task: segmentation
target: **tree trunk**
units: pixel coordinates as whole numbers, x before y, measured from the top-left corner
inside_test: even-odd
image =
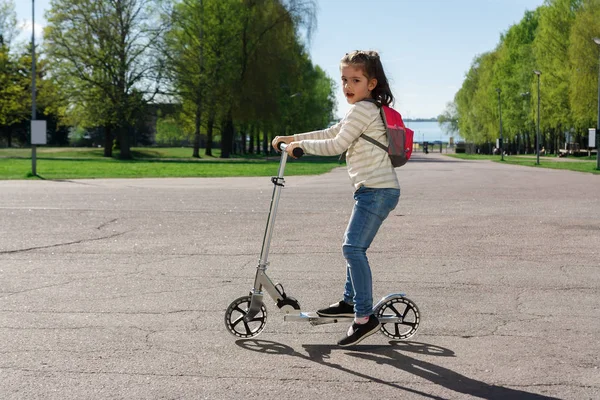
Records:
[[[193,157],[196,158],[200,158],[199,150],[200,146],[200,137],[201,115],[201,108],[199,105],[196,107],[195,116],[195,130],[194,134],[193,153]]]
[[[254,140],[255,152],[256,154],[260,154],[261,153],[260,144],[261,126],[259,125],[257,125],[255,129],[255,135]]]
[[[240,146],[239,153],[243,155],[247,153],[246,149],[247,133],[247,125],[242,125],[240,131]]]
[[[118,134],[120,145],[120,160],[130,160],[133,158],[131,152],[129,133],[128,127],[122,125],[118,127]]]
[[[221,158],[230,158],[231,152],[233,145],[234,129],[232,117],[232,110],[230,109],[227,114],[223,123],[221,146]]]
[[[212,156],[213,138],[213,132],[214,122],[215,118],[214,111],[211,111],[209,115],[207,127],[207,138],[205,151],[205,155],[208,156]]]
[[[248,153],[250,154],[254,154],[255,152],[255,144],[254,142],[256,134],[256,125],[254,124],[252,124],[249,131],[249,142]]]
[[[112,135],[112,127],[107,125],[104,129],[105,134],[104,135],[104,157],[112,157],[113,140]]]
[[[268,138],[269,134],[268,133],[268,129],[265,129],[263,132],[263,152],[265,156],[268,156],[269,152],[268,143]]]

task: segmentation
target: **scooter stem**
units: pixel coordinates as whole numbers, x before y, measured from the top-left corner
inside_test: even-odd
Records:
[[[268,264],[268,255],[273,232],[273,228],[281,192],[281,190],[284,186],[285,182],[283,177],[288,155],[284,149],[281,153],[280,163],[277,177],[272,177],[271,179],[274,185],[270,208],[265,231],[259,263],[259,269],[265,269]]]
[[[274,223],[280,197],[281,190],[284,186],[284,179],[283,177],[288,155],[285,151],[285,145],[281,143],[281,158],[277,177],[272,177],[271,179],[274,185],[270,208],[263,240],[263,244],[260,257],[253,288],[251,295],[251,302],[247,313],[243,320],[248,321],[252,320],[259,311],[262,305],[262,284],[264,279],[268,280],[265,273],[268,263],[268,256],[273,230]]]

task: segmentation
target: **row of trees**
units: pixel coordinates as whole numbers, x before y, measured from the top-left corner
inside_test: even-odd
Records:
[[[12,146],[13,142],[26,144],[29,140],[29,122],[31,118],[32,105],[31,90],[31,69],[32,65],[31,48],[17,43],[17,38],[19,31],[13,2],[0,1],[0,141],[4,141],[8,146]],[[48,127],[54,131],[51,144],[60,145],[67,143],[67,129],[59,127],[59,117],[53,109],[55,88],[51,80],[45,78],[48,72],[48,64],[46,60],[41,60],[37,63],[38,95],[37,108],[40,114],[40,118],[47,119]]]
[[[478,144],[493,143],[499,136],[500,105],[502,114],[503,137],[513,151],[530,152],[535,148],[535,136],[537,120],[537,77],[533,70],[540,71],[540,128],[544,138],[541,144],[554,153],[569,135],[586,146],[588,129],[596,126],[599,49],[592,39],[600,37],[600,0],[546,0],[543,5],[532,11],[526,12],[522,20],[508,29],[502,36],[496,49],[476,57],[453,101],[447,107],[439,121],[448,123],[449,131],[458,132],[466,141]]]
[[[333,81],[317,66],[313,66],[304,47],[315,25],[316,5],[313,0],[51,0],[38,69],[40,92],[47,91],[49,113],[53,114],[65,126],[93,129],[103,134],[104,156],[111,156],[115,145],[119,148],[121,158],[130,159],[134,128],[140,125],[140,119],[148,119],[149,104],[170,112],[159,116],[157,138],[165,142],[179,142],[187,137],[193,144],[193,156],[200,157],[200,144],[206,144],[206,155],[211,155],[215,139],[220,138],[221,156],[227,159],[233,150],[255,152],[264,149],[272,136],[286,132],[322,128],[331,121],[334,110]],[[23,91],[30,87],[28,79],[12,81],[12,86]],[[0,115],[0,126],[9,127],[22,120],[3,120]],[[19,55],[6,51],[13,65],[19,64]],[[0,0],[10,15],[11,0]],[[15,103],[27,106],[25,97]],[[0,69],[0,79],[7,75],[4,69]],[[0,13],[0,27],[10,25],[3,22]],[[23,53],[23,67],[28,57]],[[170,106],[157,107],[156,103]]]

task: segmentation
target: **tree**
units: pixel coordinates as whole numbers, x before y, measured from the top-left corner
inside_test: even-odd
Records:
[[[120,152],[120,159],[131,159],[131,127],[137,111],[146,103],[152,101],[159,91],[162,74],[162,64],[156,46],[160,41],[164,27],[159,22],[156,11],[157,0],[52,0],[50,10],[47,15],[48,25],[45,30],[45,40],[48,56],[54,60],[56,68],[52,71],[76,106],[72,109],[82,111],[89,123],[106,127],[104,156],[112,156],[111,132],[115,129]]]
[[[596,126],[597,110],[598,64],[598,46],[591,39],[600,37],[600,0],[586,0],[575,17],[570,34],[570,46],[568,50],[570,63],[569,102],[574,125],[581,131],[587,133],[587,128]]]
[[[238,49],[232,60],[234,60],[234,67],[231,79],[226,86],[228,90],[225,94],[231,100],[224,115],[225,120],[223,124],[222,139],[222,158],[228,158],[233,147],[234,129],[233,119],[235,110],[242,120],[247,120],[252,114],[251,108],[256,107],[253,103],[259,98],[253,95],[252,87],[248,83],[253,81],[247,78],[256,64],[261,60],[258,56],[264,46],[270,46],[277,41],[275,35],[282,32],[296,32],[301,26],[307,30],[309,37],[314,25],[316,5],[313,0],[243,0],[241,8],[238,15],[240,23],[236,25],[238,36]],[[234,93],[240,93],[240,96],[233,96]]]
[[[527,11],[519,23],[511,26],[501,38],[501,42],[498,48],[498,59],[494,67],[497,88],[502,89],[503,135],[507,141],[515,141],[519,148],[523,147],[524,142],[528,141],[530,132],[534,125],[532,110],[532,103],[535,98],[529,90],[535,78],[533,71],[536,67],[532,52],[532,46],[538,24],[538,12]]]
[[[156,142],[160,144],[165,144],[170,146],[174,146],[181,145],[181,142],[187,139],[187,138],[182,128],[180,123],[175,116],[169,115],[164,117],[159,117],[156,124]]]
[[[192,127],[194,134],[194,156],[198,156],[199,138],[202,128],[206,133],[206,155],[212,155],[213,128],[219,125],[221,132],[221,157],[228,158],[233,149],[235,129],[240,132],[240,151],[245,152],[248,139],[254,145],[262,128],[264,141],[267,135],[264,127],[280,125],[291,118],[288,112],[291,103],[298,109],[299,99],[289,102],[291,94],[301,91],[308,96],[310,84],[302,87],[306,71],[314,70],[300,43],[298,28],[304,26],[310,33],[314,17],[314,0],[198,0],[179,0],[168,13],[170,28],[165,39],[165,55],[170,70],[169,79],[175,97],[183,103],[184,117]],[[324,110],[317,115],[331,115]]]
[[[571,126],[572,122],[569,100],[570,67],[569,58],[569,45],[570,31],[574,21],[576,12],[581,6],[583,0],[547,0],[539,10],[540,14],[539,24],[533,44],[533,52],[535,57],[536,69],[543,73],[541,81],[543,97],[541,104],[541,114],[545,116],[540,121],[542,131],[551,131],[553,139],[551,143],[556,146],[560,135]],[[537,81],[532,81],[530,93],[534,93],[537,89]]]
[[[497,57],[496,52],[489,52],[478,56],[474,61],[461,88],[457,93],[454,100],[458,116],[458,126],[462,137],[466,140],[475,143],[489,143],[498,136],[499,119],[497,94],[495,90],[497,86],[492,77],[494,63]]]
[[[13,41],[16,36],[19,32],[17,25],[17,21],[14,6],[14,2],[11,0],[0,0],[0,45],[7,46],[5,47],[10,48]]]
[[[0,0],[0,138],[4,138],[8,146],[12,146],[16,130],[21,132],[19,142],[27,143],[26,129],[15,129],[24,124],[31,106],[30,95],[30,86],[28,80],[28,73],[30,69],[31,62],[29,58],[29,65],[24,65],[24,58],[16,54],[12,46],[18,30],[13,1]]]
[[[448,102],[444,111],[442,114],[438,116],[437,121],[442,127],[446,134],[450,135],[459,133],[458,118],[459,114],[458,113],[457,106],[455,102]]]
[[[206,155],[212,155],[212,131],[218,108],[227,106],[229,94],[224,87],[224,82],[231,80],[231,70],[235,64],[236,25],[240,7],[239,2],[230,0],[180,0],[170,9],[165,18],[169,27],[165,37],[164,53],[167,64],[168,77],[174,97],[183,104],[184,117],[193,128],[193,157],[199,157],[201,127],[205,125],[209,137],[207,141]],[[207,123],[204,124],[203,116],[208,114]]]
[[[531,12],[526,12],[524,18],[501,36],[500,42],[495,50],[477,58],[474,62],[454,100],[461,137],[479,144],[494,137],[494,125],[498,125],[498,114],[492,110],[497,106],[496,87],[502,91],[503,128],[505,136],[530,150],[535,146],[534,134],[537,117],[537,79],[532,70],[541,70],[541,96],[540,125],[542,134],[550,133],[549,139],[541,137],[550,151],[556,151],[565,132],[576,132],[579,140],[587,133],[587,127],[594,125],[597,101],[598,48],[591,39],[600,36],[600,0],[546,0],[542,6]]]
[[[191,110],[194,128],[193,157],[199,157],[200,135],[206,79],[205,80],[204,39],[203,34],[204,30],[205,0],[183,0],[173,7],[166,18],[170,27],[165,36],[164,54],[167,64],[167,73],[174,90],[174,94],[181,102],[185,103],[184,110]],[[174,133],[174,129],[169,130]]]

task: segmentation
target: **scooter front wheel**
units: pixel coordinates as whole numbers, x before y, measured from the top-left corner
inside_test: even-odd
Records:
[[[226,310],[225,317],[225,324],[229,332],[235,336],[242,338],[249,338],[254,337],[261,333],[265,326],[267,319],[267,315],[266,306],[262,305],[257,315],[251,321],[245,321],[244,318],[247,314],[250,307],[251,300],[251,296],[243,296],[233,301]]]

